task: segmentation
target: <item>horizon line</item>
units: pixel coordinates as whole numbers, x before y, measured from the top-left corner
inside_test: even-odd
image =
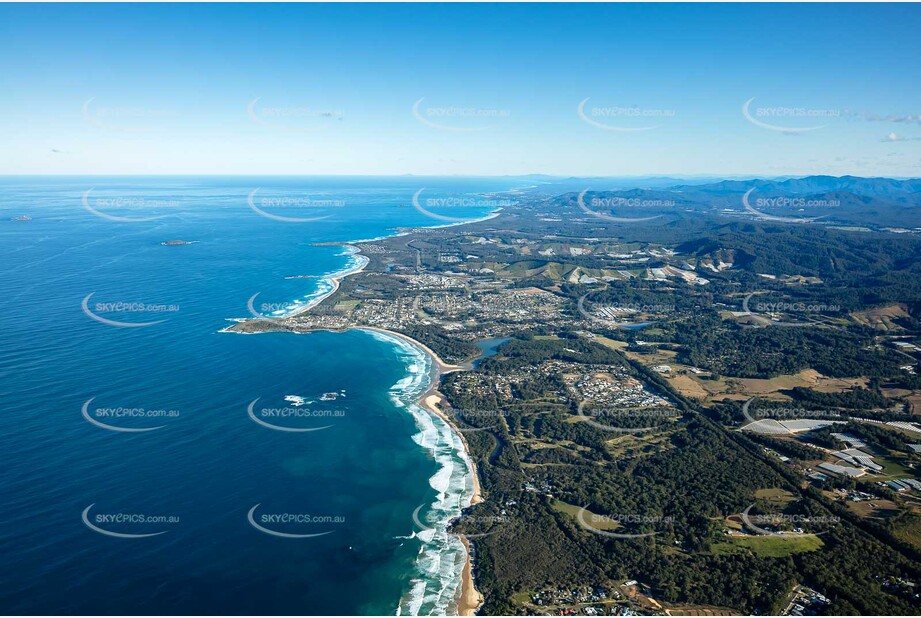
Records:
[[[562,175],[539,173],[507,174],[416,174],[412,173],[390,174],[354,173],[332,174],[280,174],[234,173],[217,174],[209,173],[95,173],[91,174],[63,173],[0,173],[0,178],[33,177],[218,177],[249,177],[280,178],[303,177],[301,178],[359,177],[399,178],[404,177],[435,178],[514,178],[543,177],[556,180],[583,179],[642,179],[646,178],[687,179],[722,179],[749,180],[785,178],[790,179],[824,176],[835,178],[849,177],[870,179],[877,178],[900,180],[921,180],[921,176],[897,176],[844,174],[838,175],[825,173],[801,174],[779,174],[775,175],[757,174],[733,174],[729,175],[711,174],[702,174],[690,175],[662,173],[629,175],[588,175],[584,176],[569,174]]]

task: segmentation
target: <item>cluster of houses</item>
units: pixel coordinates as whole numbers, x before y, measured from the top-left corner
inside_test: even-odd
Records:
[[[576,589],[562,588],[546,589],[532,593],[530,600],[532,604],[541,607],[568,606],[559,610],[563,612],[556,615],[570,615],[580,612],[585,615],[601,615],[605,613],[604,608],[594,607],[588,604],[608,602],[610,600],[619,600],[623,598],[620,592],[613,590],[610,594],[602,587],[598,585],[582,586]],[[584,607],[571,607],[575,605],[584,605]]]
[[[822,614],[821,610],[830,605],[830,600],[822,594],[806,586],[797,586],[794,591],[791,601],[787,608],[780,613],[784,616],[808,616]]]
[[[594,406],[604,405],[608,406],[638,408],[653,407],[672,407],[669,401],[649,391],[642,382],[631,376],[623,368],[615,366],[580,366],[558,361],[548,361],[543,364],[545,369],[562,374],[572,393],[580,400],[590,400]]]

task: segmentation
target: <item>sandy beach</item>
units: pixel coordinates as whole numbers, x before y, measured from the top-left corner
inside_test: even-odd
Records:
[[[461,539],[467,551],[467,560],[462,573],[462,582],[460,595],[457,604],[458,616],[474,616],[484,602],[484,597],[475,587],[472,570],[472,563],[470,543],[465,537],[461,536]]]
[[[348,243],[344,243],[343,246],[353,254],[358,256],[362,263],[355,268],[337,273],[333,275],[328,275],[320,278],[327,280],[332,284],[332,288],[326,293],[314,299],[310,302],[286,315],[281,316],[277,319],[285,319],[297,316],[316,307],[328,298],[334,295],[338,290],[340,286],[340,281],[349,276],[362,272],[371,261],[368,257],[360,254],[360,248]]]
[[[412,338],[404,334],[394,331],[371,326],[358,326],[354,329],[373,331],[399,338],[421,349],[430,356],[439,374],[445,374],[465,370],[465,368],[459,365],[445,363],[431,348]],[[433,380],[433,388],[437,388],[437,380]]]
[[[376,327],[362,325],[343,330],[357,330],[374,331],[403,340],[420,349],[432,359],[433,371],[431,386],[418,402],[421,407],[445,421],[457,434],[463,446],[472,475],[473,493],[471,497],[471,505],[479,503],[483,501],[476,465],[473,461],[469,447],[464,435],[454,423],[452,419],[440,409],[439,404],[446,399],[438,390],[441,376],[448,373],[469,370],[468,366],[457,365],[444,362],[431,348],[407,335],[394,331]],[[461,535],[460,538],[466,550],[467,559],[462,572],[461,584],[457,600],[458,615],[473,616],[482,605],[484,601],[482,594],[475,588],[470,541]],[[313,309],[334,295],[339,289],[341,280],[349,276],[362,272],[371,261],[365,255],[361,266],[326,277],[332,284],[332,289],[294,312],[283,317],[265,319],[279,321],[287,319]],[[359,253],[361,249],[351,244],[344,244],[344,246],[354,249],[354,253]],[[230,332],[234,327],[229,327],[220,332]]]
[[[451,418],[444,413],[438,406],[444,399],[443,395],[434,388],[431,388],[419,403],[427,410],[440,417],[452,426],[458,434],[463,444],[471,466],[473,478],[473,495],[471,501],[471,505],[477,504],[483,501],[476,466],[471,457],[469,447],[464,436],[453,423]]]
[[[442,419],[455,430],[463,445],[471,469],[473,488],[471,499],[471,506],[483,501],[476,464],[473,460],[469,446],[464,435],[445,412],[439,406],[446,399],[438,390],[440,376],[446,373],[467,370],[463,366],[445,363],[432,349],[407,335],[388,330],[372,327],[360,327],[361,329],[376,331],[400,338],[425,351],[432,359],[436,372],[432,380],[432,387],[420,398],[419,403],[426,410]],[[459,616],[474,616],[485,600],[482,595],[476,588],[473,573],[473,564],[470,543],[468,539],[461,535],[459,536],[466,550],[467,558],[462,572],[461,583],[457,601],[457,610]]]
[[[459,536],[466,550],[467,558],[462,573],[461,585],[457,602],[458,616],[472,616],[483,605],[484,599],[481,593],[476,589],[473,574],[473,566],[471,549],[469,540],[464,535]],[[444,399],[443,395],[433,386],[425,395],[420,403],[425,409],[445,420],[456,431],[464,446],[471,469],[473,480],[473,493],[471,499],[471,505],[477,504],[483,501],[476,465],[472,459],[469,447],[462,432],[458,431],[451,418],[440,409],[439,405]]]
[[[360,330],[376,331],[391,336],[399,338],[423,350],[433,360],[434,373],[431,386],[418,402],[420,406],[443,420],[453,429],[460,439],[471,469],[473,488],[471,499],[471,505],[477,504],[483,501],[476,464],[473,460],[469,446],[464,435],[454,423],[452,418],[445,413],[439,406],[445,399],[444,395],[438,391],[440,376],[447,373],[469,370],[464,366],[446,363],[429,347],[402,333],[376,327],[362,326],[356,328]],[[468,539],[461,535],[459,536],[466,549],[467,559],[462,572],[461,584],[457,601],[458,615],[465,616],[474,616],[485,600],[475,586],[471,549]]]
[[[463,433],[459,431],[452,419],[439,408],[439,404],[446,399],[438,390],[441,375],[469,369],[464,366],[447,363],[441,359],[436,352],[424,344],[404,334],[390,330],[371,326],[359,326],[358,330],[374,331],[401,339],[421,349],[432,359],[436,374],[432,376],[432,387],[420,398],[419,403],[423,408],[447,422],[459,436],[469,462],[473,479],[473,494],[471,498],[471,505],[477,504],[483,501],[476,465],[473,461],[469,447]],[[472,616],[483,605],[484,599],[481,593],[475,588],[470,543],[465,537],[460,536],[468,555],[462,574],[461,584],[457,602],[458,614],[462,616]],[[331,297],[339,287],[339,280],[362,271],[368,262],[360,267],[333,278],[334,289],[317,302],[303,309],[299,313],[316,306],[325,299]]]
[[[481,593],[476,589],[473,574],[472,554],[469,540],[464,535],[459,535],[468,555],[462,573],[462,580],[457,602],[458,616],[472,616],[483,605],[484,599]],[[473,493],[471,499],[471,505],[477,504],[483,501],[476,466],[472,459],[469,447],[464,436],[453,423],[450,417],[439,408],[439,404],[444,400],[443,395],[433,386],[423,397],[420,403],[422,407],[446,421],[456,431],[464,446],[471,469],[473,480]]]

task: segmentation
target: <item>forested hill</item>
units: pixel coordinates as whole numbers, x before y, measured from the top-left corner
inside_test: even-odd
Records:
[[[851,176],[810,176],[801,178],[778,180],[769,179],[731,180],[702,184],[676,184],[672,186],[625,186],[606,190],[602,181],[593,181],[593,191],[564,193],[561,202],[575,205],[581,194],[583,204],[594,211],[621,217],[638,217],[687,213],[705,213],[744,217],[750,219],[778,217],[805,221],[812,218],[821,225],[859,225],[875,229],[890,228],[921,229],[921,179],[862,178]]]

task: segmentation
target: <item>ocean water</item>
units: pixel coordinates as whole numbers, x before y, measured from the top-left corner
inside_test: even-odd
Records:
[[[390,235],[397,226],[435,226],[485,216],[496,207],[487,196],[526,184],[512,179],[386,178],[0,177],[0,387],[4,402],[0,425],[3,473],[0,477],[0,613],[100,614],[438,614],[452,611],[465,553],[457,538],[446,532],[447,522],[469,501],[472,479],[457,435],[414,403],[432,379],[429,359],[416,348],[396,338],[369,332],[239,335],[219,332],[235,318],[289,313],[317,300],[331,289],[328,275],[361,266],[362,257],[335,243]],[[438,200],[412,202],[420,190]],[[167,246],[160,243],[178,238],[191,244]]]

